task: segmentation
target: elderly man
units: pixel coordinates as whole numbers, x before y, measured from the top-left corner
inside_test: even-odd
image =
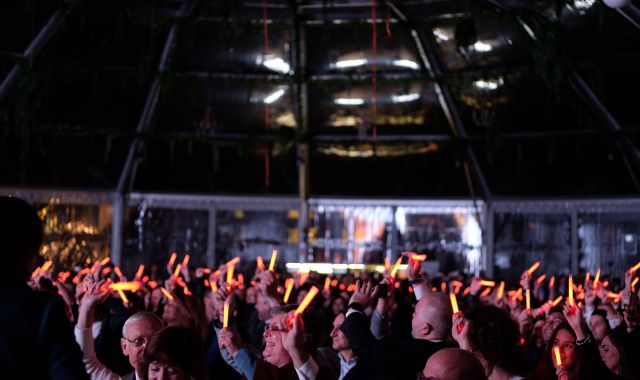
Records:
[[[456,348],[447,348],[434,353],[428,360],[422,373],[423,379],[442,380],[487,380],[482,365],[474,355],[468,351]]]
[[[57,295],[31,289],[26,284],[36,265],[37,256],[43,239],[42,224],[35,210],[27,203],[17,198],[0,196],[0,252],[3,262],[3,274],[0,278],[0,306],[2,310],[0,314],[0,365],[2,369],[2,379],[89,379],[81,361],[82,355],[73,338],[72,327],[65,314],[63,301]]]
[[[131,373],[121,377],[99,361],[94,350],[93,334],[92,330],[94,309],[96,305],[108,296],[108,292],[100,289],[104,282],[102,281],[90,285],[81,302],[78,320],[75,330],[76,339],[83,352],[83,359],[86,369],[94,380],[138,380],[144,377],[140,374],[142,356],[147,342],[156,332],[162,329],[163,323],[159,317],[149,312],[138,312],[127,319],[122,329],[121,348],[124,355],[128,357],[129,363],[135,369]]]
[[[341,328],[347,337],[354,352],[358,357],[362,370],[357,373],[356,379],[408,379],[415,378],[423,369],[428,358],[435,352],[449,346],[448,340],[451,323],[452,310],[447,297],[441,294],[425,294],[417,304],[412,320],[412,339],[406,340],[377,340],[369,329],[369,325],[366,317],[363,312],[373,301],[376,297],[378,289],[367,282],[362,285],[358,282],[350,301],[346,319]]]

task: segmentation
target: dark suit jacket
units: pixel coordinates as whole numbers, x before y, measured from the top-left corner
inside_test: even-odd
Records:
[[[43,291],[35,291],[25,285],[0,286],[0,368],[2,368],[2,377],[8,379],[63,379],[67,380],[82,379],[89,379],[82,361],[82,354],[74,338],[72,327],[66,316],[63,303],[59,296]]]
[[[340,328],[347,337],[351,348],[358,358],[358,363],[348,374],[347,379],[412,380],[416,380],[416,374],[422,371],[428,358],[435,352],[443,348],[450,347],[447,342],[433,342],[426,340],[411,339],[395,340],[376,340],[369,330],[369,320],[361,313],[351,313]]]

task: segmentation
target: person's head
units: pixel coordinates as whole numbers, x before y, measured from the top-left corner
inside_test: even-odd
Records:
[[[566,321],[566,319],[563,314],[561,309],[553,308],[549,313],[542,328],[542,338],[545,344],[549,343],[554,332],[559,325]]]
[[[610,371],[617,375],[625,377],[630,377],[631,373],[630,374],[629,364],[621,337],[610,330],[603,338],[599,346],[600,355],[603,361]]]
[[[589,322],[589,327],[596,341],[596,342],[600,343],[609,330],[610,330],[606,316],[606,311],[602,310],[595,310],[593,313]]]
[[[470,350],[484,364],[486,376],[489,376],[497,368],[511,375],[519,374],[522,369],[523,357],[519,342],[520,337],[518,325],[506,311],[492,305],[485,305],[474,308],[464,315],[468,325],[467,339]]]
[[[217,315],[217,311],[215,305],[215,293],[210,290],[209,290],[205,292],[203,299],[206,317],[208,321],[212,321]]]
[[[256,288],[252,286],[253,287],[249,287],[246,292],[246,298],[245,302],[248,304],[252,305],[256,304],[256,300],[257,294],[258,292]]]
[[[156,315],[152,313],[143,311],[134,314],[127,319],[124,324],[122,330],[122,336],[120,341],[123,354],[128,357],[129,362],[134,369],[138,370],[142,357],[143,351],[149,340],[156,332],[163,328],[163,321]]]
[[[0,240],[1,244],[0,251],[4,253],[2,257],[4,272],[1,281],[11,283],[25,283],[29,278],[36,265],[36,261],[43,239],[42,223],[35,209],[23,200],[13,197],[0,196]]]
[[[264,322],[270,318],[270,311],[271,307],[267,298],[260,292],[256,292],[256,300],[255,307],[257,314],[259,320]]]
[[[284,343],[287,334],[290,328],[287,321],[287,316],[290,311],[296,309],[291,305],[284,306],[273,308],[270,321],[265,327],[265,330],[263,334],[265,345],[263,352],[264,360],[275,366],[281,367],[291,362],[291,357],[285,348]]]
[[[471,352],[456,348],[446,348],[436,352],[429,357],[422,373],[422,379],[435,380],[484,380],[488,378],[485,375],[483,367],[476,357]]]
[[[426,293],[416,305],[412,319],[412,335],[414,339],[437,340],[447,340],[450,334],[452,321],[452,310],[449,297],[442,293]]]
[[[141,375],[144,380],[200,380],[205,378],[204,357],[203,343],[200,339],[192,330],[179,327],[168,327],[159,331],[151,337],[144,351],[143,359],[141,367],[142,371]]]
[[[167,326],[191,327],[191,320],[187,309],[185,305],[178,298],[174,298],[164,306],[163,311],[162,318]]]
[[[330,335],[332,339],[332,348],[339,352],[347,350],[350,350],[349,340],[346,336],[340,329],[340,328],[345,320],[345,314],[341,313],[336,316],[333,322],[333,327],[331,331]]]
[[[347,300],[341,297],[338,297],[333,300],[332,305],[332,309],[333,315],[338,315],[345,312],[347,307]]]
[[[568,323],[564,322],[555,329],[553,333],[547,349],[547,359],[555,363],[553,348],[558,347],[559,348],[560,356],[563,367],[571,373],[577,373],[580,365],[575,348],[576,337],[575,333]]]

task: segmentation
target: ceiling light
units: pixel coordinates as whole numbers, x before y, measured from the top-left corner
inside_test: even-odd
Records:
[[[437,28],[433,30],[433,34],[436,38],[437,40],[442,41],[448,41],[449,39],[449,37],[441,30]]]
[[[420,95],[417,93],[410,93],[412,94],[392,95],[391,98],[392,102],[395,103],[405,103],[415,101],[419,99]]]
[[[492,46],[490,44],[482,42],[483,41],[477,41],[473,46],[476,51],[481,52],[487,52],[492,50]]]
[[[279,99],[284,95],[285,91],[284,89],[279,89],[274,92],[270,94],[266,97],[263,99],[264,104],[271,104],[275,102]]]
[[[368,63],[367,59],[352,59],[354,60],[349,60],[337,61],[334,66],[341,69],[344,68],[349,68],[362,66]]]
[[[360,98],[336,98],[335,100],[334,98],[334,103],[338,105],[361,105],[365,103],[364,99]]]
[[[501,79],[497,81],[485,80],[478,80],[474,82],[474,86],[479,89],[486,90],[495,90],[502,84],[502,80]]]
[[[290,67],[289,63],[285,61],[280,57],[276,56],[272,54],[265,55],[261,55],[256,58],[256,64],[261,65],[272,71],[277,72],[284,74],[288,74],[290,71]]]
[[[415,70],[419,70],[419,66],[416,62],[409,60],[402,59],[400,60],[394,60],[393,63],[394,66],[409,68]]]

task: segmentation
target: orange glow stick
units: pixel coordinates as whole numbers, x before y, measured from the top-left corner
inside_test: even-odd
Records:
[[[491,292],[491,288],[487,287],[480,295],[481,297],[485,297],[486,296]]]
[[[223,313],[223,328],[228,328],[229,316],[229,305],[226,301],[224,304]]]
[[[162,292],[169,301],[173,300],[174,297],[163,287],[161,289]]]
[[[53,261],[49,260],[45,262],[41,268],[41,271],[46,271],[52,267],[52,262]]]
[[[118,289],[117,291],[120,297],[125,304],[128,304],[129,302],[129,301],[126,296],[122,289]]]
[[[110,267],[106,267],[108,268],[104,268],[102,271],[102,274],[106,275],[110,273],[112,269]]]
[[[427,255],[425,254],[419,254],[412,252],[403,252],[402,254],[406,256],[407,256],[413,260],[420,261],[425,261],[427,257]]]
[[[440,287],[442,292],[445,292],[447,287],[447,286],[446,282],[442,281]]]
[[[393,278],[395,278],[397,271],[402,260],[402,256],[398,258],[391,271],[390,276]]]
[[[145,276],[142,278],[142,282],[145,283],[148,281],[149,281],[149,276]]]
[[[332,280],[331,285],[332,287],[336,287],[338,285],[338,281],[339,280],[336,279]]]
[[[347,288],[347,291],[350,292],[354,292],[356,288],[356,285],[354,284],[349,284]]]
[[[453,286],[459,288],[463,286],[464,285],[460,282],[456,280],[453,280],[451,283]]]
[[[568,301],[570,306],[574,306],[574,302],[573,285],[573,280],[572,275],[569,275],[569,296]]]
[[[389,273],[389,272],[391,268],[390,260],[389,258],[385,258],[384,260],[385,272]]]
[[[211,274],[211,269],[207,268],[202,268],[202,272],[206,274]]]
[[[136,280],[137,279],[140,279],[144,272],[144,265],[141,264],[138,269],[135,275]]]
[[[590,272],[587,272],[585,278],[585,284],[589,282],[590,278]]]
[[[495,287],[495,281],[483,280],[482,279],[479,283],[484,286],[489,287]]]
[[[635,287],[635,286],[638,282],[640,279],[640,278],[636,277],[636,279],[635,277],[631,284],[632,288]]]
[[[227,267],[226,280],[226,281],[228,284],[232,284],[233,280],[234,270],[234,265],[231,265]]]
[[[299,286],[302,286],[306,281],[309,275],[309,273],[307,272],[301,272],[297,273],[299,274]]]
[[[116,291],[120,290],[127,291],[135,292],[141,289],[141,286],[139,282],[121,282],[117,283],[114,283],[109,285],[109,289],[116,290]]]
[[[273,249],[271,259],[269,266],[269,271],[274,271],[275,266],[278,253],[279,252],[275,249]]]
[[[536,279],[536,283],[539,284],[540,284],[545,280],[546,276],[546,275],[542,274],[544,275],[542,275]]]
[[[457,300],[455,294],[451,293],[450,294],[450,300],[453,312],[453,314],[455,314],[459,312],[459,310]]]
[[[528,274],[530,275],[536,270],[540,267],[540,263],[541,262],[537,261],[528,269],[527,270]]]
[[[186,268],[188,264],[190,257],[191,256],[187,254],[187,256],[186,254],[183,260],[182,265],[182,266]]]
[[[555,276],[552,276],[549,282],[549,286],[551,289],[554,285],[555,281]]]
[[[324,291],[328,291],[330,289],[330,285],[331,281],[330,277],[326,277],[324,285]]]
[[[470,286],[469,288],[468,286],[463,292],[463,296],[465,296],[469,294],[471,290]]]
[[[616,293],[610,292],[608,292],[607,295],[608,298],[617,299],[621,298],[620,297],[620,295]]]
[[[210,287],[212,291],[213,293],[214,291],[214,293],[218,291],[218,289],[217,285],[215,281],[211,281],[210,283]]]
[[[531,309],[530,296],[530,289],[526,289],[526,309],[529,310]]]
[[[152,289],[155,289],[158,285],[156,281],[148,281],[147,285]]]
[[[117,265],[114,269],[114,271],[119,278],[123,278],[124,277],[119,267]]]
[[[175,262],[177,257],[177,253],[173,252],[171,256],[168,264],[169,264],[170,268],[171,266],[172,268]]]
[[[226,263],[227,266],[231,265],[235,265],[240,262],[240,257],[234,257],[234,258]]]
[[[598,268],[594,281],[593,285],[594,289],[598,285],[601,272],[600,268],[599,270]]]
[[[100,262],[103,266],[110,262],[110,258],[108,257],[107,257]]]
[[[564,296],[560,296],[558,297],[554,300],[552,304],[554,305],[552,306],[556,306],[562,301],[563,297]]]
[[[263,260],[261,256],[258,256],[256,259],[256,266],[257,270],[262,271],[265,269],[264,261]]]
[[[295,312],[294,315],[302,314],[304,311],[312,301],[319,291],[317,287],[313,286],[303,300]]]
[[[502,299],[504,290],[505,283],[506,282],[502,281],[501,282],[498,289],[497,295],[497,299]]]
[[[640,262],[639,262],[629,270],[631,274],[632,273],[633,273],[639,269],[640,269]]]
[[[285,282],[285,289],[284,302],[287,303],[290,297],[295,281],[296,280],[292,278],[288,278]]]
[[[178,277],[180,273],[181,269],[181,264],[177,264],[174,272],[174,276]]]
[[[559,347],[555,346],[554,349],[554,353],[557,367],[562,365],[560,353]]]
[[[239,273],[237,277],[238,277],[238,282],[240,286],[243,286],[244,284],[244,277],[242,273]]]

